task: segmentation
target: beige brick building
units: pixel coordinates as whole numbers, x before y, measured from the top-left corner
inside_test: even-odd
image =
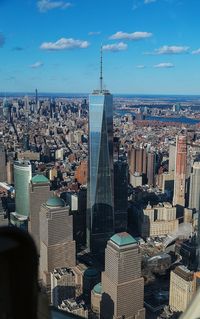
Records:
[[[157,205],[153,207],[151,205],[147,205],[147,206],[143,211],[140,217],[140,224],[141,236],[145,238],[148,237],[154,237],[164,235],[166,235],[178,229],[178,219],[176,219],[176,207],[173,207],[170,203],[166,202],[165,203]]]
[[[138,244],[133,237],[126,233],[120,233],[111,237],[107,244],[107,247],[105,253],[105,270],[102,274],[102,291],[101,314],[101,319],[118,319],[122,318],[131,319],[145,319],[145,310],[143,306],[144,300],[144,280],[141,276],[141,255]]]
[[[196,291],[196,280],[193,272],[189,271],[185,266],[181,265],[182,266],[177,266],[172,272],[171,270],[170,279],[170,297],[169,304],[172,311],[183,312],[184,312],[188,306]]]
[[[47,201],[50,196],[51,192],[50,191],[50,183],[48,179],[45,176],[41,175],[37,175],[32,178],[32,179],[29,185],[29,201],[30,201],[29,205],[30,209],[29,222],[29,231],[31,235],[32,235],[38,250],[39,253],[40,251],[40,216],[39,216],[41,205]]]
[[[75,256],[75,242],[73,239],[72,218],[69,214],[69,206],[65,207],[65,202],[61,199],[57,197],[52,197],[47,200],[47,202],[41,206],[40,217],[40,274],[43,284],[48,287],[50,286],[50,274],[55,268],[68,267],[72,267],[76,265]]]

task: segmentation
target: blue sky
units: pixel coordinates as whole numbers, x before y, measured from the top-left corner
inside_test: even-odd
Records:
[[[200,94],[200,24],[199,20],[200,0],[65,0],[0,0],[0,91],[32,92],[37,87],[40,92],[90,92],[99,85],[99,51],[102,43],[104,52],[104,86],[114,93],[153,94]]]

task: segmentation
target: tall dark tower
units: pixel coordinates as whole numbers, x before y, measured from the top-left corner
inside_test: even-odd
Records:
[[[200,271],[200,211],[198,211],[198,225],[196,237],[196,259],[197,271]]]
[[[101,48],[100,79],[100,90],[94,90],[92,94],[89,97],[89,145],[88,168],[88,178],[87,201],[87,244],[92,253],[100,255],[104,255],[107,240],[114,234],[114,220],[113,171],[113,98],[109,91],[103,89],[102,80],[103,82],[102,69],[102,50]]]
[[[37,108],[38,100],[38,91],[36,87],[35,94],[35,102]]]
[[[127,162],[121,159],[122,160],[118,159],[120,160],[114,162],[114,200],[115,222],[115,233],[121,232],[127,230],[127,221],[128,215],[127,211],[128,207],[128,166]]]
[[[0,182],[5,182],[7,179],[6,164],[6,152],[5,148],[3,144],[0,144]]]
[[[26,151],[30,149],[29,134],[27,133],[25,133],[23,137],[23,150]]]

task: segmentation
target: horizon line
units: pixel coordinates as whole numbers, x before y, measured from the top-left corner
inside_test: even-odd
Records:
[[[200,93],[187,93],[183,94],[177,93],[124,93],[120,92],[122,93],[110,93],[113,95],[130,95],[134,96],[138,95],[145,96],[193,96],[200,97]],[[58,92],[38,91],[38,96],[43,95],[41,94],[49,95],[53,94],[54,96],[55,94],[62,95],[83,95],[83,96],[92,94],[92,92]],[[0,97],[6,97],[6,95],[13,94],[17,95],[18,94],[31,95],[35,95],[35,91],[29,91],[31,92],[23,91],[0,91]]]

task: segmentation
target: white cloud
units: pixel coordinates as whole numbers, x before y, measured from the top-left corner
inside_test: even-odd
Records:
[[[145,67],[145,65],[137,65],[136,68],[140,69],[144,69]]]
[[[154,65],[154,68],[174,68],[174,64],[170,63],[161,63]]]
[[[128,46],[126,43],[120,42],[118,43],[110,44],[106,45],[103,45],[102,48],[104,51],[110,51],[114,52],[127,50]]]
[[[101,33],[100,31],[92,31],[88,33],[89,36],[98,35],[102,34]]]
[[[38,2],[37,0],[37,6],[40,12],[44,12],[54,9],[66,9],[72,6],[73,5],[69,2],[59,1],[43,0],[39,0]]]
[[[38,68],[42,67],[44,64],[43,62],[39,61],[35,62],[34,64],[30,65],[30,67],[35,69]]]
[[[69,49],[80,48],[86,48],[91,44],[87,41],[78,40],[71,38],[62,38],[55,42],[45,42],[41,44],[40,48],[43,50],[50,50],[52,51]]]
[[[166,54],[176,54],[187,53],[189,49],[189,47],[187,46],[169,46],[165,45],[155,50],[155,54],[161,54],[159,55]]]
[[[132,0],[134,1],[133,4],[132,10],[133,9],[134,10],[138,9],[138,8],[143,6],[143,5],[152,3],[158,1],[156,0]]]
[[[200,47],[199,49],[192,51],[192,54],[196,55],[200,54]]]
[[[143,32],[139,31],[131,33],[121,32],[123,31],[119,31],[117,32],[111,36],[110,35],[110,39],[121,39],[134,40],[138,40],[148,38],[152,36],[153,34],[149,32]]]

